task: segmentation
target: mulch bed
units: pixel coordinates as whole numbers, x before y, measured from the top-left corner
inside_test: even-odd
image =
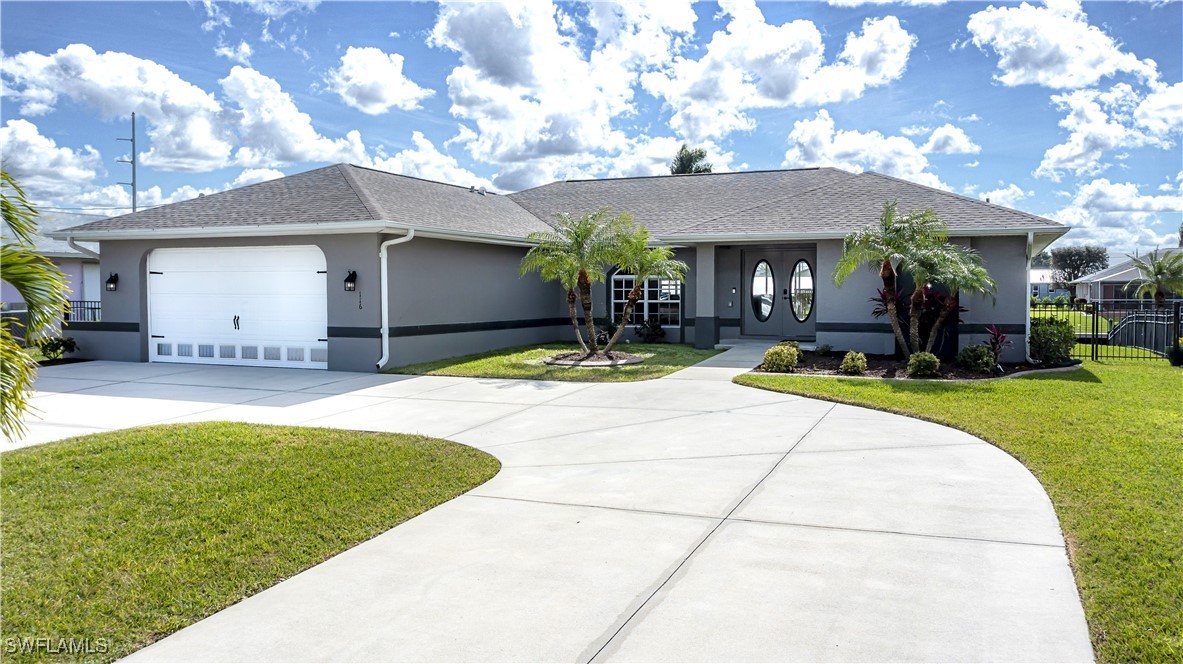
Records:
[[[812,351],[802,351],[798,366],[793,373],[798,374],[837,376],[846,376],[838,370],[845,353],[837,352],[823,357]],[[862,376],[872,378],[908,378],[906,371],[906,360],[891,356],[866,354],[867,370]],[[974,380],[992,378],[997,376],[969,371],[957,366],[951,361],[942,360],[938,374],[927,379],[964,380]],[[1003,364],[1004,376],[1023,371],[1029,371],[1045,368],[1026,363]]]
[[[38,362],[38,367],[45,367],[59,365],[87,362],[92,361],[88,359],[78,358],[58,358],[60,359],[49,360],[45,360]]]
[[[610,353],[598,352],[592,355],[579,351],[558,354],[547,358],[543,362],[551,365],[593,367],[600,366],[617,366],[641,363],[645,358],[639,355],[614,351]]]

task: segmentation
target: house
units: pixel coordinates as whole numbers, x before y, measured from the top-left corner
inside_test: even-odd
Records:
[[[1104,269],[1082,277],[1072,282],[1076,297],[1085,299],[1091,302],[1133,299],[1132,289],[1126,289],[1126,284],[1142,275],[1134,265],[1131,257],[1126,260]],[[1167,300],[1183,299],[1183,294],[1167,293]],[[1163,249],[1160,254],[1169,255],[1181,249]]]
[[[1053,277],[1053,270],[1046,268],[1031,268],[1029,279],[1031,296],[1040,299],[1055,298],[1061,296],[1066,296],[1071,297],[1073,293],[1068,289],[1055,287],[1056,283]]]
[[[506,196],[343,164],[57,231],[54,237],[99,243],[103,273],[119,276],[116,290],[103,290],[101,321],[72,323],[69,330],[90,357],[136,361],[219,363],[367,371],[502,347],[572,338],[566,305],[558,286],[518,272],[530,232],[547,230],[558,212],[578,215],[601,208],[629,212],[692,267],[684,284],[653,280],[645,289],[634,320],[660,319],[669,340],[710,347],[727,337],[793,338],[878,354],[894,351],[890,324],[873,318],[868,300],[881,284],[876,270],[859,271],[838,289],[829,278],[847,232],[877,222],[885,201],[898,201],[901,209],[932,208],[948,226],[952,240],[977,249],[1000,286],[997,298],[967,297],[959,333],[962,344],[980,340],[991,323],[1020,338],[1028,330],[1028,260],[1068,230],[1050,220],[882,175],[826,168],[557,182]],[[619,309],[632,277],[611,272],[596,295],[598,307]],[[1021,359],[1024,343],[1017,343],[1013,359]]]
[[[64,242],[43,237],[37,237],[37,252],[47,258],[63,273],[70,291],[68,296],[70,307],[66,314],[67,320],[97,320],[100,309],[100,295],[103,285],[98,258],[72,248]],[[23,322],[22,314],[25,310],[24,300],[15,287],[5,281],[0,284],[0,301],[5,312],[12,315]]]

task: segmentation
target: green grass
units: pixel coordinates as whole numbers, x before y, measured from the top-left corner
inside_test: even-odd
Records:
[[[597,382],[625,382],[659,378],[702,361],[720,352],[715,350],[700,350],[684,344],[623,344],[617,347],[619,351],[644,356],[646,360],[640,364],[614,367],[564,367],[548,365],[543,362],[544,358],[566,351],[579,350],[574,344],[551,343],[510,348],[472,355],[394,368],[387,373],[470,377]]]
[[[1065,532],[1096,655],[1100,661],[1183,661],[1183,370],[1161,361],[1114,360],[1099,362],[1086,361],[1080,370],[1002,380],[961,383],[897,380],[860,380],[748,374],[735,379],[741,384],[895,412],[953,426],[989,441],[1018,458],[1036,475],[1051,498]]]
[[[417,436],[225,423],[149,427],[92,435],[4,453],[2,459],[2,616],[3,638],[45,638],[106,639],[110,649],[101,659],[117,658],[247,597],[483,483],[496,473],[500,463],[485,453],[447,441]],[[5,653],[5,661],[41,660],[50,656]]]
[[[1067,309],[1048,310],[1032,309],[1031,314],[1032,319],[1045,318],[1067,319],[1072,323],[1076,332],[1089,334],[1093,334],[1094,316],[1086,312]],[[1097,334],[1108,334],[1113,322],[1109,318],[1102,316],[1097,320]]]

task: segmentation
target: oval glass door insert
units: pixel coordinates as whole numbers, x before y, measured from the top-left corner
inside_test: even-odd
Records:
[[[775,302],[775,277],[770,264],[766,260],[762,260],[757,263],[753,272],[751,294],[754,314],[758,321],[765,322],[770,318]]]
[[[804,322],[808,319],[812,311],[814,296],[814,282],[811,266],[804,260],[799,260],[794,266],[791,277],[790,286],[792,309],[793,314],[797,321]]]

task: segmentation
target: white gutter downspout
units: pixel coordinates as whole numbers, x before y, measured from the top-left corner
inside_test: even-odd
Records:
[[[375,367],[379,370],[389,361],[389,291],[387,250],[390,246],[407,242],[413,239],[415,234],[414,228],[410,228],[405,236],[385,241],[379,247],[380,271],[381,342],[382,354]]]
[[[1025,309],[1026,313],[1026,326],[1024,338],[1025,352],[1025,359],[1029,364],[1034,363],[1030,353],[1031,319],[1031,295],[1030,282],[1033,247],[1033,240],[1034,232],[1028,232],[1026,253],[1027,283],[1026,293],[1024,299],[1026,303]]]
[[[94,251],[76,244],[72,235],[68,235],[66,239],[67,245],[71,248],[97,260],[101,259],[100,254]]]

